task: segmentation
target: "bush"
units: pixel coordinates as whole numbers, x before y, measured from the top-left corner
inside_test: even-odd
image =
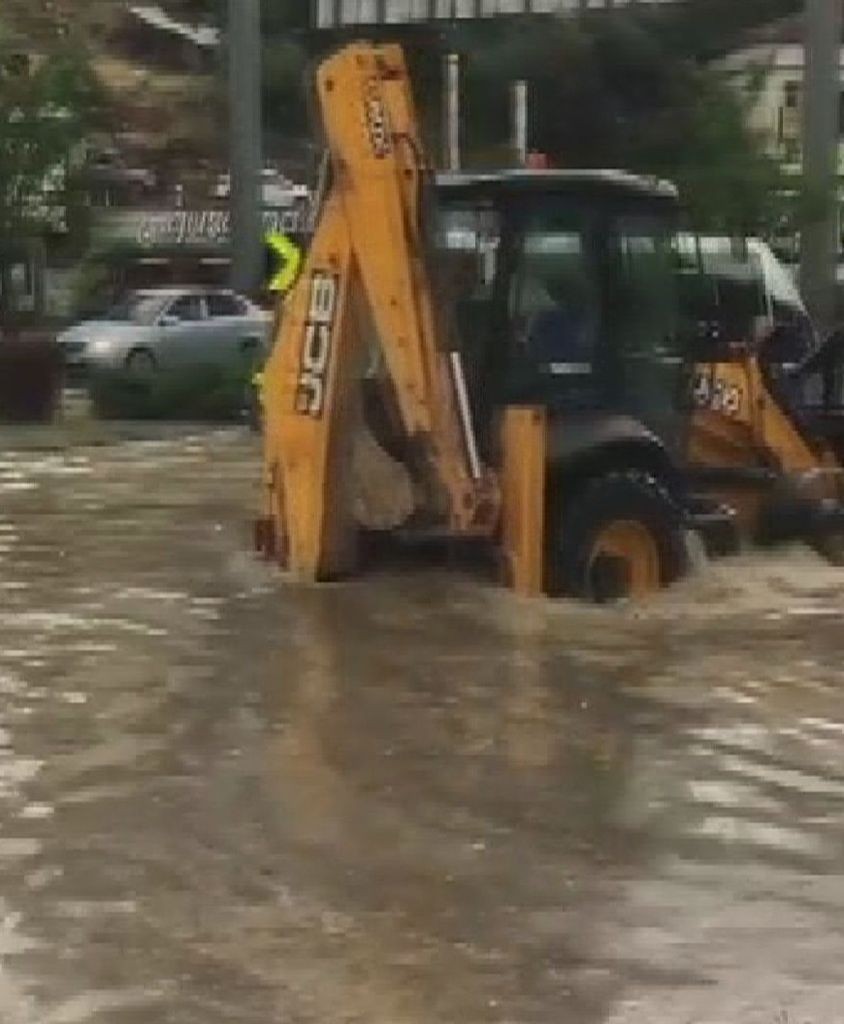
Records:
[[[237,370],[209,365],[159,371],[146,377],[127,370],[99,371],[90,378],[89,391],[94,414],[105,419],[132,419],[195,420],[215,422],[231,422],[242,418],[249,391],[249,374],[246,369]]]

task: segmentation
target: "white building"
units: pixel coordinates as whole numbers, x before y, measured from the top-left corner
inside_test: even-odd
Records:
[[[801,19],[797,17],[778,22],[758,32],[745,48],[735,52],[721,62],[721,66],[743,87],[757,87],[759,91],[749,111],[750,125],[764,138],[771,153],[784,159],[791,170],[799,174],[801,162],[802,107],[804,67],[805,63]],[[844,47],[842,47],[839,62],[839,77],[844,97]],[[839,171],[844,174],[844,147],[839,143]],[[844,131],[844,102],[840,116],[840,127]]]
[[[398,24],[449,19],[470,19],[536,13],[572,13],[586,10],[621,8],[625,6],[683,2],[683,0],[312,0],[313,23],[318,29],[371,24]]]

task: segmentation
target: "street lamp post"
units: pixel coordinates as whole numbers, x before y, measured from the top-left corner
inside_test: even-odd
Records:
[[[528,82],[522,79],[512,83],[511,90],[512,124],[512,148],[516,166],[521,167],[527,166],[529,146],[529,91]]]
[[[842,0],[806,0],[803,154],[803,177],[807,196],[810,200],[801,230],[801,286],[809,309],[822,331],[832,327],[835,312],[835,268],[839,246],[837,179],[838,161],[840,75],[840,59],[842,28]]]
[[[461,59],[458,53],[447,53],[443,60],[444,90],[443,138],[444,160],[446,168],[451,171],[459,170],[461,165]]]
[[[261,284],[263,258],[261,194],[262,146],[261,0],[228,0],[228,57],[231,225],[231,286],[239,291],[251,292]]]

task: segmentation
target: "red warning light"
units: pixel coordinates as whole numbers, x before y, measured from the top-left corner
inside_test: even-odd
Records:
[[[551,164],[547,154],[539,151],[532,151],[528,153],[526,160],[526,165],[527,169],[542,170],[550,169]]]

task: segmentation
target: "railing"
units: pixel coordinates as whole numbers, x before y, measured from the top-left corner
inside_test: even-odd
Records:
[[[649,5],[683,2],[685,0],[312,0],[312,21],[317,28],[331,28],[349,25],[382,24],[398,24],[449,19],[476,19],[499,16],[539,13],[576,13],[582,10],[613,9],[636,5]]]

